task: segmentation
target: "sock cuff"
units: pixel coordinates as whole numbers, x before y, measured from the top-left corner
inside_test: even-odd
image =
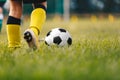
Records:
[[[21,19],[16,18],[11,16],[9,16],[7,22],[7,24],[15,24],[20,25],[21,23]]]
[[[40,4],[34,4],[35,10],[37,8],[41,8],[45,10],[46,13],[47,9],[44,5]]]

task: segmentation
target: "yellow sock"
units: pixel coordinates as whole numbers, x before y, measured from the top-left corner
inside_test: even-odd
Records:
[[[13,48],[20,47],[21,46],[20,42],[21,44],[20,39],[20,25],[11,24],[7,24],[7,29],[8,43],[8,47]]]
[[[32,29],[35,34],[38,35],[40,32],[44,23],[46,19],[46,14],[45,10],[41,8],[38,8],[34,10],[33,11],[31,15],[30,29]]]

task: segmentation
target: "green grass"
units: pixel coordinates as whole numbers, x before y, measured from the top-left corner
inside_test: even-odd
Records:
[[[44,26],[40,36],[41,38],[44,37],[49,30],[56,27],[61,27],[66,29],[71,33],[73,40],[73,44],[71,45],[73,46],[60,48],[56,47],[49,47],[44,44],[44,42],[41,42],[40,45],[39,50],[34,51],[30,50],[24,40],[22,38],[22,47],[17,49],[9,49],[7,46],[7,39],[6,34],[5,25],[3,25],[3,29],[1,34],[0,35],[0,80],[52,80],[120,80],[120,28],[120,20],[118,19],[113,22],[112,23],[107,20],[97,20],[99,21],[93,23],[88,19],[81,19],[77,22],[64,22],[47,21]],[[29,24],[29,18],[25,24],[23,20],[23,22],[22,26],[21,35],[23,35],[23,31],[26,29]]]

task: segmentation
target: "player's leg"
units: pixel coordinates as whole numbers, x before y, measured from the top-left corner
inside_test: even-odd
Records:
[[[3,20],[3,10],[1,6],[0,8],[0,32],[1,32]]]
[[[39,34],[46,19],[46,11],[47,5],[46,7],[47,3],[48,2],[44,2],[40,4],[38,4],[34,3],[33,5],[35,9],[32,11],[31,17],[30,28],[32,29],[33,28],[37,29],[36,30],[35,32],[34,29],[32,30],[34,31],[36,35],[40,35]]]
[[[4,15],[3,14],[3,6],[5,2],[6,1],[1,1],[0,4],[0,32],[1,32],[3,20]]]
[[[39,3],[35,3],[33,4],[34,8],[34,9],[31,14],[30,26],[29,29],[26,30],[24,34],[24,38],[25,38],[30,48],[38,48],[38,35],[39,35],[43,25],[46,19],[46,12],[47,4],[46,0],[43,0],[46,2]]]
[[[8,47],[14,47],[12,48],[19,47],[20,47],[20,24],[21,20],[20,20],[22,13],[22,2],[14,0],[10,0],[10,9],[9,16],[7,22],[7,31],[8,43]]]

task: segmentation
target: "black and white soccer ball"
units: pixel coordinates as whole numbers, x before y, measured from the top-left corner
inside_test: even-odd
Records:
[[[45,38],[45,43],[49,46],[56,45],[60,47],[66,46],[70,46],[72,43],[72,38],[70,34],[67,30],[60,28],[55,28],[51,30],[50,30],[47,34]]]

